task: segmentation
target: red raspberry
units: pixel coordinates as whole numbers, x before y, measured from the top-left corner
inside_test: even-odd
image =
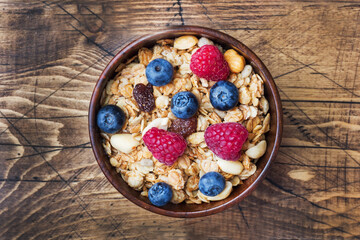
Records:
[[[168,132],[164,130],[153,127],[144,134],[143,140],[148,149],[158,161],[166,165],[171,166],[177,159],[179,157],[183,154],[187,146],[185,141],[183,137],[179,134],[171,132]]]
[[[235,161],[240,158],[241,152],[242,147],[248,136],[248,132],[245,127],[238,123],[232,122],[226,123],[220,123],[212,125],[207,128],[205,132],[205,141],[210,150],[217,156],[221,158],[221,159]]]
[[[200,48],[192,55],[191,60],[190,67],[191,71],[199,77],[202,78],[213,81],[217,81],[226,80],[229,75],[229,67],[223,55],[217,47],[212,45],[205,45]]]

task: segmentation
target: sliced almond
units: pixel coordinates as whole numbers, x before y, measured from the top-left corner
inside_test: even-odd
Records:
[[[133,151],[139,144],[139,142],[135,140],[131,134],[116,134],[111,137],[110,142],[113,147],[122,152],[127,154]]]
[[[258,143],[258,144],[253,147],[250,148],[244,153],[248,156],[253,159],[255,159],[259,158],[265,154],[267,145],[266,140],[263,140]]]
[[[188,49],[194,46],[198,43],[198,39],[194,36],[188,35],[184,35],[186,36],[182,36],[175,39],[174,44],[174,48],[182,50]]]
[[[207,39],[209,38],[201,37],[198,42],[198,46],[201,47],[205,45],[214,45],[214,44],[211,40]]]
[[[147,131],[154,127],[161,129],[166,130],[168,129],[169,119],[170,118],[159,118],[155,119],[146,126],[145,128],[142,132],[142,136],[144,136]]]
[[[245,65],[245,66],[241,73],[240,74],[241,78],[245,78],[249,77],[252,71],[252,66],[250,65]]]
[[[217,157],[216,157],[218,165],[223,172],[228,173],[234,175],[238,175],[241,173],[244,168],[241,162],[239,161],[229,161],[221,159]]]

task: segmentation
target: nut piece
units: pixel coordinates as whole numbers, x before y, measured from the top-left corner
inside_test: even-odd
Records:
[[[238,175],[242,172],[244,168],[242,163],[238,161],[229,161],[221,159],[217,157],[216,157],[218,165],[223,172],[228,173],[234,175]]]
[[[207,203],[211,202],[207,199],[207,196],[206,196],[199,191],[197,193],[197,197],[202,201]]]
[[[251,163],[250,166],[250,170],[248,170],[244,169],[242,173],[239,176],[240,179],[243,180],[247,179],[248,178],[254,174],[256,172],[257,168],[255,164]]]
[[[232,190],[232,183],[228,181],[226,181],[226,184],[224,190],[219,194],[215,196],[211,197],[212,196],[207,196],[206,198],[211,201],[219,201],[224,199],[228,197],[230,194]]]
[[[188,35],[184,35],[186,36],[182,36],[175,39],[174,44],[174,48],[182,50],[188,49],[194,46],[198,43],[198,39],[194,36]]]
[[[168,96],[164,96],[162,95],[157,98],[156,99],[155,104],[157,108],[161,109],[165,109],[169,104],[169,98]]]
[[[245,65],[245,66],[240,75],[242,75],[239,77],[243,78],[245,78],[249,77],[252,71],[252,66],[250,65]]]
[[[189,143],[194,145],[198,145],[199,144],[205,140],[204,137],[204,132],[196,132],[192,134],[188,137],[188,139]]]
[[[169,119],[170,118],[159,118],[155,119],[146,126],[145,128],[142,132],[142,136],[144,136],[147,131],[154,127],[161,129],[166,130],[168,129]]]
[[[240,176],[234,176],[233,179],[230,180],[230,181],[234,187],[235,186],[236,186],[242,183],[239,177]]]
[[[214,44],[211,40],[207,39],[209,38],[201,37],[198,42],[198,46],[201,47],[205,45],[214,45]]]
[[[231,72],[236,73],[240,73],[244,68],[246,61],[245,63],[245,58],[241,55],[237,53],[234,49],[229,49],[224,53],[224,57],[227,62],[228,62]]]
[[[139,144],[139,142],[135,140],[131,134],[116,134],[111,137],[110,142],[113,147],[122,152],[127,154],[133,151]]]
[[[258,144],[253,147],[250,148],[244,153],[248,156],[253,159],[255,159],[259,158],[265,154],[267,145],[266,140],[263,140],[258,143]]]
[[[143,159],[138,162],[135,163],[135,168],[138,172],[143,174],[145,175],[153,171],[154,167],[153,161],[150,159]]]
[[[262,108],[264,115],[266,115],[269,109],[269,104],[265,97],[261,97],[260,102],[260,107]]]

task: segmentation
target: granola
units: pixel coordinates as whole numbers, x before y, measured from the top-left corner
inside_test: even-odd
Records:
[[[147,197],[149,188],[157,182],[166,182],[172,187],[173,191],[172,203],[177,204],[184,202],[188,204],[198,204],[221,200],[229,196],[233,187],[240,185],[256,171],[256,161],[265,153],[267,145],[265,135],[270,129],[270,121],[269,104],[264,95],[264,81],[259,75],[255,73],[251,65],[245,63],[245,59],[233,49],[228,50],[227,60],[232,70],[227,80],[233,83],[239,90],[239,105],[229,111],[219,111],[212,106],[209,99],[210,89],[215,82],[201,79],[190,71],[190,57],[202,46],[206,44],[215,44],[210,40],[203,37],[199,39],[194,36],[183,36],[176,39],[161,39],[151,48],[141,48],[138,53],[125,64],[121,64],[117,69],[115,78],[108,82],[102,97],[102,105],[113,104],[119,106],[128,117],[118,137],[119,141],[113,140],[112,134],[102,132],[103,146],[111,164],[128,184],[128,185],[136,190],[141,191],[141,195]],[[171,166],[166,166],[154,158],[143,142],[142,137],[150,128],[155,127],[167,130],[176,118],[170,108],[170,103],[173,96],[180,91],[190,91],[197,97],[200,106],[196,116],[197,120],[196,132],[186,137],[187,147],[184,154]],[[244,125],[249,133],[249,137],[243,146],[240,160],[235,162],[225,161],[216,157],[209,149],[204,140],[204,131],[210,125],[222,122],[236,122]],[[133,96],[135,85],[148,83],[145,73],[146,67],[153,59],[162,58],[170,62],[175,70],[172,82],[164,86],[159,87],[153,86],[153,93],[155,101],[155,108],[149,112],[141,111]],[[214,197],[206,196],[200,192],[198,186],[201,176],[210,171],[218,172],[223,175],[226,180],[226,187],[222,193]],[[231,62],[243,61],[242,69],[232,68]],[[222,46],[216,45],[222,50]]]

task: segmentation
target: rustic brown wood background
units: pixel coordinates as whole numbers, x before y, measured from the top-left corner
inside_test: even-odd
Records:
[[[287,1],[283,0],[247,1],[160,0],[156,1],[74,0],[65,1],[37,0],[2,0],[0,4],[0,222],[0,239],[241,239],[360,239],[360,78],[358,73],[360,54],[360,1]],[[140,208],[125,199],[108,183],[95,161],[89,142],[87,123],[87,111],[93,87],[102,70],[118,50],[126,43],[137,37],[171,25],[181,24],[206,26],[220,30],[238,39],[255,51],[268,67],[274,77],[280,92],[284,109],[284,135],[280,152],[267,177],[252,194],[237,206],[212,216],[193,219],[175,219],[154,214]]]

